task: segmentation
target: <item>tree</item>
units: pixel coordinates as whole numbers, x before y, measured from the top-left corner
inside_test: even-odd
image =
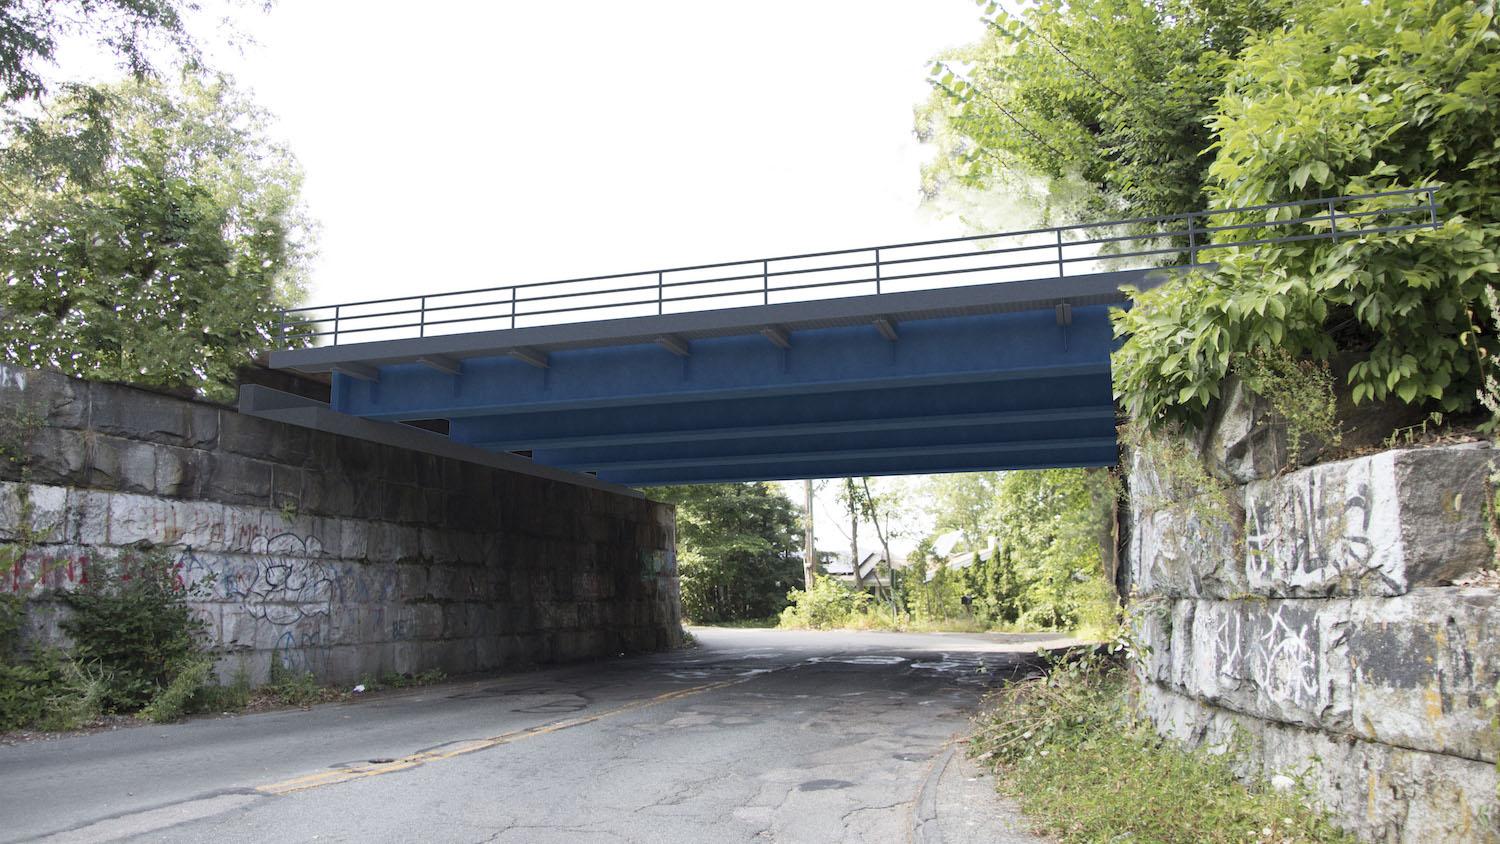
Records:
[[[1143,216],[1178,213],[1202,207],[1205,172],[1211,160],[1201,155],[1212,141],[1207,122],[1222,87],[1225,61],[1238,55],[1249,33],[1274,29],[1283,19],[1284,0],[1043,0],[1016,14],[999,3],[982,1],[986,33],[979,43],[938,56],[930,72],[933,98],[918,114],[918,136],[939,145],[939,155],[924,173],[924,190],[931,196],[953,186],[988,190],[1023,173],[1056,183],[1077,179],[1092,191],[1085,210]]]
[[[1130,337],[1115,357],[1116,390],[1134,414],[1152,423],[1201,424],[1224,378],[1250,355],[1275,348],[1320,360],[1340,355],[1349,362],[1348,381],[1354,402],[1392,398],[1446,412],[1469,410],[1482,380],[1480,358],[1498,351],[1482,296],[1500,270],[1500,131],[1500,44],[1493,4],[1445,0],[1341,0],[1294,6],[1294,25],[1253,36],[1231,67],[1210,124],[1215,136],[1207,193],[1222,208],[1440,184],[1444,223],[1439,229],[1368,234],[1329,240],[1218,250],[1220,266],[1134,296],[1133,308],[1116,316],[1116,333]],[[1216,218],[1218,224],[1250,224],[1221,238],[1246,242],[1270,233],[1254,226],[1266,219],[1249,214]],[[1386,197],[1339,210],[1358,213],[1412,202],[1411,197]],[[1401,219],[1423,222],[1424,211]],[[1326,215],[1326,209],[1308,209],[1307,216]]]
[[[196,63],[199,53],[185,26],[185,14],[199,9],[199,4],[190,0],[0,0],[0,104],[44,97],[49,87],[40,65],[53,63],[59,43],[68,37],[86,38],[118,57],[122,67],[138,80],[144,80],[154,72],[153,52],[164,47]]]
[[[0,359],[24,366],[47,366],[80,376],[192,389],[215,398],[228,396],[235,372],[255,350],[270,344],[278,310],[300,298],[311,234],[299,200],[301,173],[291,153],[266,137],[267,116],[223,79],[187,77],[178,90],[150,82],[106,88],[110,131],[100,169],[81,172],[46,151],[75,137],[82,103],[66,95],[49,104],[45,116],[14,136],[0,164],[0,192],[8,199],[0,213],[0,297]]]
[[[1031,627],[1066,629],[1085,623],[1104,625],[1113,610],[1112,587],[1104,578],[1103,524],[1109,516],[1113,489],[1104,470],[1057,469],[1007,472],[1002,477],[992,504],[998,544],[988,560],[977,560],[964,573],[966,586],[979,600],[980,610],[993,620]]]
[[[678,564],[684,614],[695,621],[710,622],[766,618],[780,612],[787,604],[787,593],[802,583],[800,514],[789,498],[764,482],[660,487],[648,491],[654,499],[677,505]]]
[[[994,472],[958,473],[930,477],[926,490],[935,525],[939,531],[958,531],[962,536],[966,550],[977,551],[984,547],[987,537],[992,531],[993,500],[1002,474]]]

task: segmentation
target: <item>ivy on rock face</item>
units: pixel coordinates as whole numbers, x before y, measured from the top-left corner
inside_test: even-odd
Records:
[[[1196,272],[1135,297],[1132,310],[1116,313],[1116,332],[1127,340],[1115,358],[1116,393],[1131,412],[1151,422],[1200,424],[1235,360],[1259,349],[1281,348],[1295,355],[1326,359],[1339,350],[1355,356],[1348,387],[1355,402],[1392,398],[1454,412],[1472,407],[1479,380],[1479,345],[1496,327],[1482,325],[1481,295],[1500,269],[1494,245],[1500,228],[1500,43],[1491,6],[1451,1],[1346,0],[1331,6],[1304,4],[1293,27],[1253,37],[1230,71],[1212,123],[1216,138],[1208,191],[1216,208],[1234,208],[1338,194],[1360,194],[1438,184],[1444,222],[1441,228],[1222,250],[1216,272]],[[1392,197],[1340,208],[1340,213],[1412,203],[1411,197]],[[1264,235],[1249,227],[1233,233],[1241,241]]]

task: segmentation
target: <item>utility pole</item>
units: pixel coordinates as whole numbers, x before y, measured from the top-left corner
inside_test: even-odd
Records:
[[[805,479],[804,484],[805,503],[804,540],[804,567],[805,589],[809,591],[813,590],[817,566],[817,553],[815,544],[814,521],[814,500],[813,483],[811,479]]]

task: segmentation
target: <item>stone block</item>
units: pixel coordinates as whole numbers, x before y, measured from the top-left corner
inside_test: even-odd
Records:
[[[109,515],[108,538],[110,544],[118,546],[139,544],[160,545],[184,545],[192,547],[211,547],[222,538],[224,506],[211,502],[170,500],[141,495],[117,493],[109,496]]]
[[[44,428],[32,434],[22,447],[30,480],[34,482],[73,486],[87,486],[89,478],[89,461],[88,434],[80,431],[60,428]]]
[[[85,483],[93,488],[142,493],[154,493],[156,486],[157,458],[156,446],[149,443],[101,435],[90,432],[84,434]]]
[[[399,600],[408,601],[416,599],[430,597],[432,593],[429,584],[429,570],[427,566],[409,565],[396,566],[396,596]]]
[[[420,534],[417,528],[380,522],[367,522],[368,558],[373,561],[400,563],[416,563],[422,560],[421,553]]]
[[[61,543],[69,540],[67,517],[68,489],[58,486],[14,483],[0,481],[0,542]]]
[[[271,478],[269,492],[269,503],[272,508],[288,512],[297,512],[301,510],[304,496],[304,473],[301,469],[273,463],[271,467]]]
[[[1423,588],[1395,601],[1351,601],[1342,650],[1350,673],[1350,707],[1353,730],[1363,738],[1385,744],[1428,750],[1493,763],[1500,757],[1500,732],[1492,726],[1493,711],[1484,704],[1500,685],[1500,593],[1489,589]]]
[[[214,406],[116,385],[96,384],[92,386],[90,427],[97,432],[122,438],[196,448],[210,448],[217,442],[219,409]]]
[[[1254,717],[1423,751],[1493,762],[1500,753],[1500,744],[1484,702],[1500,681],[1500,662],[1493,645],[1500,630],[1500,594],[1485,589],[1431,588],[1396,598],[1247,601],[1183,600],[1152,604],[1136,613],[1139,634],[1153,651],[1142,670],[1146,678],[1206,703]]]
[[[1170,504],[1151,510],[1137,511],[1130,540],[1136,587],[1142,595],[1197,596],[1228,596],[1246,593],[1248,585],[1243,563],[1241,531],[1237,522],[1222,518],[1215,508],[1195,507],[1189,504]],[[1231,500],[1230,512],[1238,512],[1238,500]]]
[[[271,504],[272,464],[228,453],[214,452],[206,456],[202,480],[193,491],[194,496],[227,503],[267,506]]]
[[[208,457],[205,451],[164,445],[155,445],[156,458],[153,488],[156,493],[170,497],[187,497],[202,485],[202,479],[207,471]]]
[[[353,561],[367,559],[369,555],[369,543],[370,527],[367,521],[352,519],[339,519],[340,527],[340,543],[337,554],[341,559]]]
[[[1462,446],[1393,451],[1311,467],[1278,478],[1252,483],[1246,489],[1246,566],[1250,589],[1260,594],[1302,596],[1349,595],[1399,595],[1414,587],[1446,584],[1494,560],[1486,536],[1484,509],[1488,475],[1497,455],[1489,448]]]
[[[47,426],[77,429],[86,426],[89,383],[53,372],[0,364],[0,407],[27,407],[46,420]]]
[[[298,467],[305,465],[310,459],[312,444],[312,433],[309,429],[227,411],[221,415],[218,448],[222,451]]]
[[[65,533],[68,541],[88,546],[105,546],[109,543],[108,532],[111,493],[86,490],[70,489],[67,492]]]
[[[1340,825],[1367,841],[1419,844],[1442,841],[1500,843],[1500,829],[1493,820],[1500,816],[1500,793],[1494,764],[1342,737],[1266,722],[1204,704],[1149,683],[1142,691],[1143,708],[1161,733],[1189,744],[1222,748],[1232,746],[1237,737],[1248,736],[1252,746],[1249,756],[1238,763],[1242,773],[1266,780],[1280,774],[1300,779]]]

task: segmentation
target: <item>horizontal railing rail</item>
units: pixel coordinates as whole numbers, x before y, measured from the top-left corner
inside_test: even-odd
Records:
[[[1092,272],[1114,269],[1202,266],[1204,253],[1269,244],[1350,237],[1439,226],[1436,186],[1345,196],[931,240],[515,284],[285,309],[277,325],[284,347],[431,336],[449,333],[526,327],[589,319],[661,314],[872,293],[881,294],[933,288],[929,279],[951,278],[957,284],[1066,278],[1071,268]]]

